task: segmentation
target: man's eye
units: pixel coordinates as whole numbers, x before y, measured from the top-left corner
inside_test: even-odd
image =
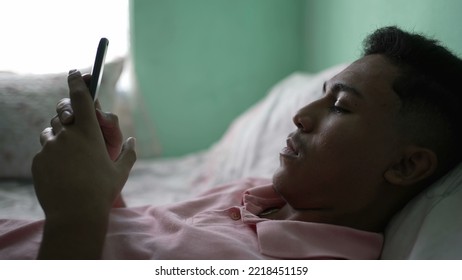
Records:
[[[346,109],[342,107],[335,105],[334,105],[330,107],[330,111],[337,114],[345,114],[351,112]]]

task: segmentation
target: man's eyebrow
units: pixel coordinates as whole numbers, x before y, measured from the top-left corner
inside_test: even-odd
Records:
[[[356,88],[352,87],[340,82],[336,82],[331,86],[331,90],[333,93],[337,93],[341,91],[342,91],[354,94],[356,96],[362,99],[364,99],[364,95],[359,91]],[[326,93],[327,82],[324,82],[323,87],[323,93]]]

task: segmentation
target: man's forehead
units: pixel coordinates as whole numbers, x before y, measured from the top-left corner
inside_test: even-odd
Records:
[[[392,89],[392,86],[398,74],[398,68],[392,64],[384,57],[380,55],[369,55],[357,60],[351,64],[342,71],[327,81],[327,85],[331,84],[342,83],[359,90],[360,91],[367,91],[373,89],[377,90],[382,89]]]
[[[393,89],[394,80],[398,77],[399,70],[396,66],[392,64],[384,57],[380,55],[369,55],[357,60],[326,82],[326,88],[329,88],[337,84],[342,84],[348,87],[355,89],[367,98],[392,99],[398,98]]]
[[[357,60],[348,66],[341,72],[337,75],[348,76],[351,78],[374,78],[379,80],[383,80],[387,78],[395,78],[398,72],[398,68],[389,61],[388,59],[381,55],[368,55]]]

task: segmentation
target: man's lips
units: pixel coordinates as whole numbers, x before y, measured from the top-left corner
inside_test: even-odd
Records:
[[[289,136],[286,141],[287,146],[282,149],[280,153],[282,156],[293,157],[298,157],[299,155],[299,153],[296,145],[292,137]]]

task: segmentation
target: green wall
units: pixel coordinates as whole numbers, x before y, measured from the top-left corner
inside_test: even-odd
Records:
[[[322,0],[307,0],[304,37],[304,42],[306,49],[304,60],[304,70],[317,71],[336,64],[355,60],[361,53],[361,43],[365,36],[377,28],[387,25],[398,25],[408,30],[420,32],[433,36],[440,40],[457,54],[462,55],[462,30],[461,26],[462,10],[462,1],[457,0]]]
[[[387,25],[396,25],[412,30],[435,36],[458,54],[462,54],[462,30],[460,23],[462,8],[462,0],[236,0],[131,0],[131,25],[133,54],[144,110],[139,109],[149,121],[138,122],[138,139],[154,142],[146,126],[153,126],[164,156],[176,156],[203,149],[218,140],[235,117],[262,97],[272,85],[292,72],[299,70],[316,72],[336,64],[353,61],[360,55],[361,45],[363,38],[376,28]],[[148,151],[140,155],[150,155]]]
[[[302,68],[303,26],[304,0],[193,0],[132,0],[131,5],[132,43],[136,73],[138,77],[139,89],[161,146],[163,156],[175,156],[206,148],[219,139],[232,120],[239,114],[262,97],[272,85],[295,70]]]

